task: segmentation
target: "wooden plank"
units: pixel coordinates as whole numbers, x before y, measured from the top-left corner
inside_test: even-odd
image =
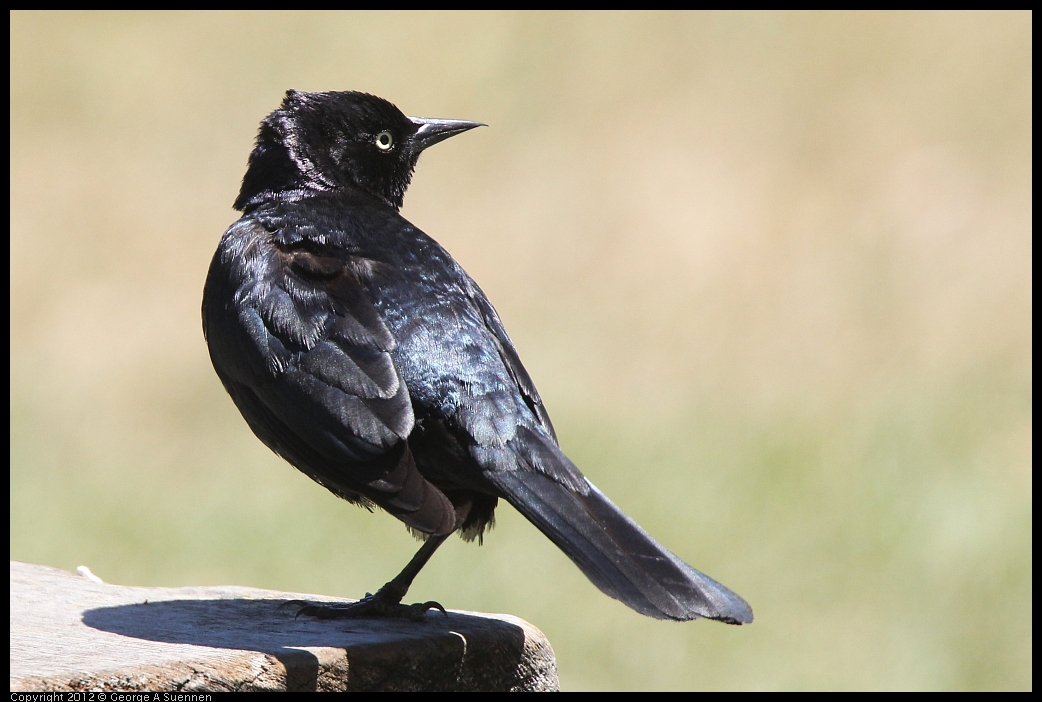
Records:
[[[54,568],[11,561],[11,691],[121,691],[430,690],[557,690],[558,682],[553,651],[543,634],[531,624],[510,615],[449,611],[448,618],[434,610],[420,623],[401,620],[332,620],[294,619],[295,609],[277,607],[287,600],[330,601],[325,597],[238,587],[144,588],[105,584],[87,572],[80,575]]]

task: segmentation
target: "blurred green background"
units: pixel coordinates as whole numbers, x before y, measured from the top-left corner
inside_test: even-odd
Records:
[[[748,598],[757,616],[752,627],[654,622],[601,595],[559,551],[507,505],[483,548],[452,539],[418,578],[411,595],[456,608],[513,613],[541,627],[555,648],[564,689],[1029,689],[1031,685],[1031,122],[1031,14],[169,14],[15,13],[11,15],[11,558],[72,569],[85,563],[108,582],[142,585],[229,584],[357,597],[395,575],[417,546],[396,519],[352,508],[285,464],[252,436],[210,367],[199,323],[205,269],[226,226],[259,122],[287,90],[364,90],[388,98],[409,115],[482,120],[490,125],[425,153],[402,212],[451,251],[491,297],[547,403],[567,453],[605,492],[670,549]]]

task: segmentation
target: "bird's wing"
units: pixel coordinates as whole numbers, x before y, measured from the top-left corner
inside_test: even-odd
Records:
[[[448,498],[419,474],[406,440],[415,422],[408,390],[390,354],[397,344],[358,279],[365,262],[299,248],[276,246],[264,226],[243,220],[230,229],[217,256],[225,255],[232,289],[222,296],[234,300],[227,314],[208,320],[207,333],[215,366],[253,430],[267,445],[317,481],[349,500],[374,502],[423,533],[449,533],[455,526],[455,512]],[[222,344],[235,344],[239,347],[222,354]]]
[[[538,422],[556,445],[557,441],[556,432],[533,381],[524,367],[494,307],[475,282],[464,273],[467,293],[493,338],[500,356],[504,364],[526,404],[531,410]]]

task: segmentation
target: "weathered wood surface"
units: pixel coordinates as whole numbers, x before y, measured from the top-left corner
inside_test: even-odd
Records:
[[[433,610],[422,623],[394,620],[331,620],[294,619],[295,608],[277,608],[289,599],[326,600],[331,598],[237,587],[144,588],[113,585],[51,567],[11,562],[11,691],[136,691],[329,690],[557,690],[558,682],[553,651],[541,631],[513,616],[450,611],[447,618]]]

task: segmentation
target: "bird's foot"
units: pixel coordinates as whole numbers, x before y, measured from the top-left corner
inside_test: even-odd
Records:
[[[417,622],[424,621],[429,610],[436,609],[447,617],[447,613],[442,605],[434,601],[405,605],[389,596],[382,596],[379,590],[376,594],[367,593],[365,598],[353,603],[316,603],[299,600],[294,600],[283,603],[280,608],[290,606],[301,606],[294,617],[306,616],[321,619],[389,618],[402,618]]]

